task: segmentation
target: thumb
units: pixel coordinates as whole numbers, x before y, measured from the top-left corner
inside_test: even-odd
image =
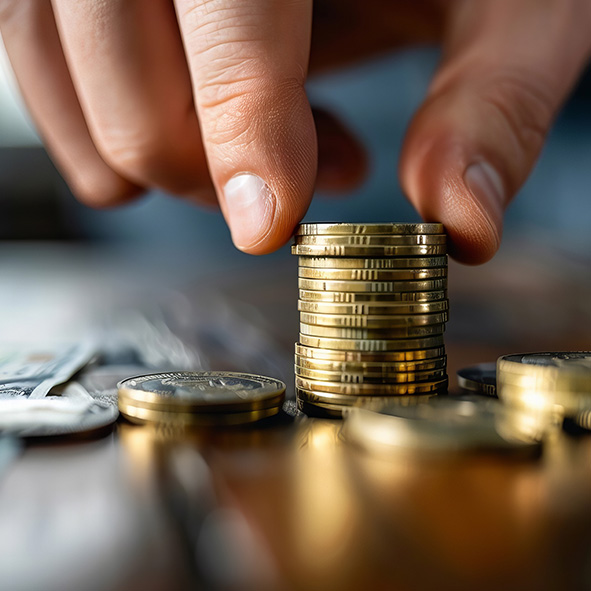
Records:
[[[316,174],[317,151],[314,121],[304,88],[309,54],[313,0],[272,1],[266,0],[175,0],[193,84],[193,90],[210,171],[222,210],[230,228],[235,245],[243,251],[255,254],[271,252],[287,242],[295,226],[304,215],[311,200]]]
[[[462,0],[455,4],[449,21],[443,61],[433,81],[427,98],[408,130],[400,163],[401,182],[410,200],[425,219],[444,222],[450,238],[452,256],[466,263],[481,263],[493,257],[500,243],[504,210],[533,167],[556,113],[575,83],[589,56],[591,38],[588,33],[591,23],[591,4],[581,0],[552,0],[546,3],[535,0],[483,0],[476,2]]]

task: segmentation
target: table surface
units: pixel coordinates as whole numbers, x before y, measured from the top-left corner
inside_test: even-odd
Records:
[[[284,414],[255,426],[180,434],[119,421],[113,430],[96,438],[25,443],[20,454],[0,476],[0,588],[13,590],[292,589],[591,589],[591,438],[557,433],[545,442],[540,456],[523,458],[489,453],[425,456],[402,451],[385,455],[361,449],[341,438],[342,422]],[[515,351],[588,349],[590,287],[586,261],[568,264],[555,250],[540,254],[540,243],[531,248],[515,244],[490,265],[477,269],[450,265],[451,318],[447,339],[450,377],[461,367]],[[280,268],[265,268],[208,282],[221,297],[267,335],[263,350],[273,342],[288,361],[297,329],[294,267],[281,263]],[[14,280],[37,278],[45,256],[63,265],[59,280],[71,297],[74,282],[82,298],[88,289],[79,272],[93,273],[79,251],[64,263],[69,250],[42,256],[16,246],[12,255]],[[203,280],[183,285],[183,294],[200,308]],[[0,317],[7,332],[17,321]],[[33,301],[22,304],[22,312],[32,311]],[[113,267],[106,266],[105,276],[114,277]],[[70,325],[55,310],[62,325]]]

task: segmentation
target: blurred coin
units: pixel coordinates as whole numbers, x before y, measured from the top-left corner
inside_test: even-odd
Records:
[[[298,263],[300,268],[319,268],[346,269],[373,269],[377,270],[416,269],[420,270],[430,268],[446,268],[448,263],[447,256],[426,257],[394,258],[339,258],[331,257],[299,256]]]
[[[388,224],[380,223],[368,223],[364,224],[346,223],[340,223],[306,223],[300,224],[295,234],[296,236],[307,235],[340,235],[367,234],[371,235],[378,234],[397,234],[401,235],[422,234],[440,234],[445,232],[443,224],[437,223],[392,223]]]
[[[313,245],[330,246],[334,245],[351,246],[404,246],[427,245],[446,245],[446,234],[426,235],[418,234],[420,235],[338,235],[334,236],[326,235],[301,235],[295,237],[295,245]]]
[[[418,292],[414,291],[403,292],[375,293],[327,291],[316,291],[308,289],[299,289],[299,299],[305,301],[337,303],[357,303],[378,302],[382,304],[393,302],[415,302],[419,303],[439,301],[447,299],[447,290]]]
[[[388,384],[409,383],[431,381],[447,377],[445,368],[405,373],[403,372],[397,372],[377,374],[371,374],[363,371],[355,373],[349,372],[338,372],[312,369],[295,365],[295,374],[302,377],[314,380],[327,381],[356,384]]]
[[[447,268],[419,269],[350,269],[328,268],[313,268],[300,266],[298,272],[298,277],[302,278],[326,280],[365,281],[416,281],[443,278],[447,277]]]
[[[425,359],[413,361],[385,362],[359,361],[355,362],[349,361],[328,360],[316,359],[301,355],[295,354],[295,365],[305,368],[322,371],[361,374],[370,376],[387,375],[398,372],[407,373],[419,372],[433,370],[445,369],[447,359],[445,355],[430,359]]]
[[[310,313],[301,311],[300,316],[301,322],[308,324],[336,327],[388,329],[396,327],[411,327],[428,326],[442,324],[447,321],[447,313],[422,315],[356,315],[334,314]]]
[[[457,372],[458,384],[461,389],[469,391],[496,397],[496,363],[483,363],[461,369]]]
[[[427,402],[436,396],[446,396],[444,388],[440,391],[411,395],[402,394],[396,395],[350,395],[344,394],[313,391],[297,387],[296,392],[297,398],[306,401],[307,403],[319,405],[341,405],[349,407],[356,406],[367,408],[367,407],[379,409],[388,404],[404,406],[413,406],[417,404],[422,404]]]
[[[349,315],[364,316],[386,315],[390,316],[398,316],[402,318],[411,318],[416,315],[429,315],[444,312],[447,314],[449,307],[449,303],[447,299],[431,302],[403,302],[389,301],[381,302],[377,301],[364,303],[338,303],[315,301],[310,301],[298,300],[298,310],[302,312],[347,316]]]
[[[319,348],[306,345],[302,343],[296,343],[295,348],[296,354],[301,357],[316,360],[320,360],[361,363],[370,362],[380,363],[385,362],[389,363],[394,362],[415,362],[423,360],[429,360],[438,359],[445,355],[445,350],[442,344],[429,348],[413,350],[396,350],[380,352],[373,352],[367,351],[335,349],[328,347]]]
[[[128,404],[153,405],[154,409],[161,408],[165,410],[176,407],[183,410],[190,408],[192,412],[212,413],[217,412],[240,412],[280,406],[284,398],[285,384],[279,380],[262,376],[232,372],[169,372],[135,377],[124,380],[118,384],[120,399],[124,398]]]
[[[494,407],[473,401],[459,401],[446,398],[438,398],[425,405],[404,407],[389,405],[378,411],[354,408],[346,412],[343,433],[345,438],[357,444],[374,449],[386,450],[399,448],[439,452],[449,452],[466,450],[531,451],[538,450],[540,442],[521,430],[516,416],[522,413],[499,404]]]
[[[291,253],[300,256],[325,257],[390,257],[399,256],[403,257],[416,256],[420,257],[429,256],[440,256],[445,255],[447,251],[445,245],[424,245],[404,246],[400,245],[386,246],[360,246],[338,245],[308,245],[298,244],[291,247]]]
[[[389,351],[396,352],[430,349],[434,347],[443,347],[444,343],[443,336],[441,335],[430,337],[411,339],[355,339],[320,337],[300,334],[300,341],[302,345],[324,349],[334,349],[344,351],[385,352]]]
[[[426,337],[443,334],[445,328],[445,324],[440,324],[410,327],[406,326],[380,329],[376,328],[360,328],[336,327],[308,324],[300,322],[300,334],[305,335],[334,338],[353,339],[394,339]]]
[[[371,395],[376,396],[399,395],[411,395],[446,390],[448,381],[446,377],[430,381],[412,383],[396,384],[353,384],[315,380],[301,377],[296,375],[295,381],[296,387],[315,393],[330,393],[338,395],[351,395],[356,396]]]

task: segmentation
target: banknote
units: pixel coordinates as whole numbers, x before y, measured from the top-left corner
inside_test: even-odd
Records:
[[[96,353],[96,346],[92,341],[68,345],[58,345],[41,349],[12,348],[5,345],[0,347],[0,400],[16,398],[24,398],[33,400],[44,398],[54,386],[64,383],[89,362]]]

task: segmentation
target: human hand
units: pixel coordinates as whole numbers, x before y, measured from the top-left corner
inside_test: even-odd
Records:
[[[320,113],[315,123],[304,90],[311,44],[311,68],[326,68],[401,45],[442,39],[445,54],[425,101],[409,128],[400,164],[400,176],[405,192],[424,219],[443,221],[449,234],[452,254],[466,262],[485,262],[499,247],[504,209],[530,171],[553,119],[585,65],[591,49],[591,2],[584,0],[453,0],[412,2],[384,0],[316,0],[312,27],[312,0],[175,0],[94,0],[3,0],[0,4],[0,29],[23,94],[43,139],[74,192],[89,205],[106,206],[130,200],[147,188],[157,188],[204,203],[219,202],[238,248],[256,255],[272,251],[286,242],[309,205],[317,175],[319,186],[341,189],[357,182],[363,174],[364,156],[357,143],[332,116]]]

